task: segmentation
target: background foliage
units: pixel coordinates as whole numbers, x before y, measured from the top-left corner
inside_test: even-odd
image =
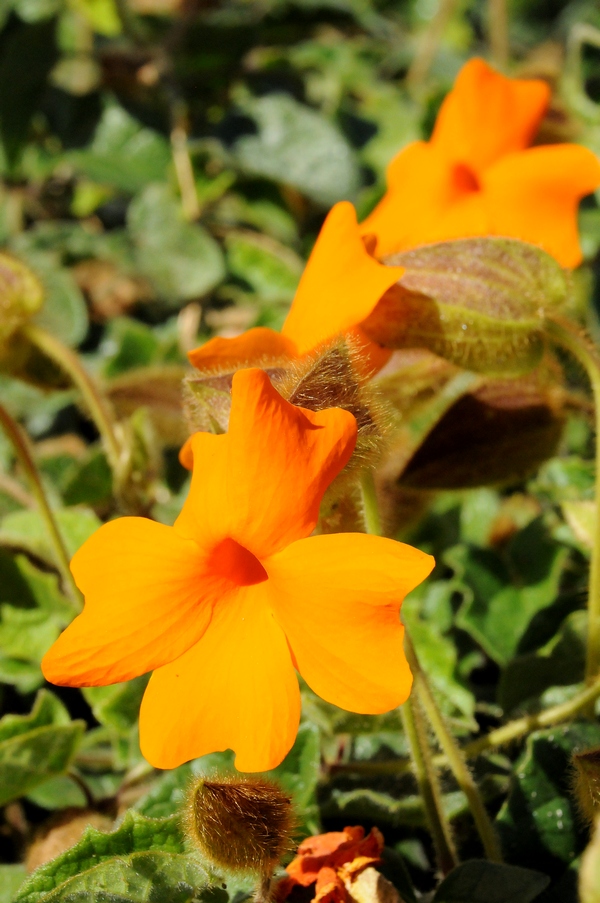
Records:
[[[187,492],[187,477],[176,456],[187,434],[179,390],[188,351],[213,334],[229,335],[256,324],[280,328],[312,243],[331,204],[347,197],[366,215],[384,191],[385,165],[403,144],[430,133],[437,109],[462,63],[475,52],[502,62],[504,50],[496,0],[181,0],[3,0],[0,4],[0,241],[41,279],[46,299],[33,321],[71,348],[106,391],[128,436],[130,496],[120,496],[94,424],[66,375],[17,335],[2,349],[1,402],[26,428],[43,481],[71,554],[102,521],[128,509],[172,524]],[[482,402],[470,377],[429,360],[408,362],[397,391],[407,467],[387,506],[398,512],[398,535],[436,554],[434,577],[408,599],[403,610],[425,669],[456,732],[465,739],[508,718],[570,699],[583,681],[586,589],[593,493],[590,403],[582,374],[569,370],[559,410],[542,402],[546,420],[530,412],[484,435],[475,430]],[[210,879],[184,844],[176,816],[190,775],[232,768],[228,753],[210,757],[158,774],[140,757],[136,715],[146,679],[83,691],[44,687],[39,660],[74,614],[33,498],[7,438],[0,432],[0,837],[0,903],[57,903],[61,901],[201,901],[224,903],[249,887]],[[577,867],[590,834],[571,793],[572,753],[600,745],[600,725],[578,720],[474,759],[474,768],[497,824],[508,866],[466,862],[436,888],[434,903],[568,903],[577,899]],[[397,713],[368,718],[337,711],[306,692],[299,740],[275,775],[295,796],[302,833],[354,824],[380,826],[388,843],[384,870],[409,903],[436,887],[432,852]],[[543,140],[576,140],[600,152],[600,11],[589,0],[511,0],[508,6],[511,73],[546,77],[556,89]],[[595,335],[600,211],[591,197],[580,212],[586,264],[573,276],[578,316]],[[463,860],[482,855],[463,797],[446,774],[444,799]],[[533,471],[527,458],[534,438],[555,455]],[[490,453],[520,461],[513,474],[491,470]],[[459,469],[463,449],[470,449],[470,483]]]

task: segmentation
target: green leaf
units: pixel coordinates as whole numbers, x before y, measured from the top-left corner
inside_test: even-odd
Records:
[[[112,489],[112,473],[103,450],[95,448],[91,451],[81,463],[77,462],[64,484],[62,493],[64,502],[67,506],[84,504],[91,505],[98,504],[110,498]]]
[[[511,239],[497,238],[481,238],[439,243],[394,255],[385,262],[407,268],[394,290],[386,294],[362,326],[372,340],[391,348],[424,347],[466,369],[493,374],[519,374],[532,370],[540,360],[544,346],[543,323],[545,312],[560,309],[567,299],[568,287],[565,273],[554,258],[534,246]]]
[[[48,538],[45,524],[38,512],[31,510],[24,510],[14,512],[4,517],[0,523],[0,545],[23,550],[50,562],[54,562],[54,554]],[[70,556],[74,555],[79,548],[99,527],[101,523],[93,511],[83,508],[71,509],[58,509],[54,513]]]
[[[90,827],[75,846],[37,870],[25,884],[16,898],[14,903],[57,903],[63,901],[118,903],[146,903],[150,900],[184,903],[201,900],[213,903],[226,903],[227,895],[221,890],[207,886],[206,874],[192,856],[186,854],[177,818],[161,819],[150,819],[129,810],[116,832],[104,833]]]
[[[478,860],[471,860],[461,864],[446,877],[436,891],[431,903],[531,903],[549,884],[550,879],[539,872],[510,865]]]
[[[276,768],[266,773],[267,777],[277,783],[293,797],[296,815],[300,823],[300,829],[304,834],[315,833],[319,830],[319,821],[316,797],[316,790],[320,775],[321,751],[319,732],[316,726],[306,722],[300,726],[294,745],[282,763]]]
[[[85,728],[85,723],[81,721],[70,721],[68,714],[56,696],[45,690],[40,690],[31,713],[25,716],[7,714],[0,721],[0,805],[25,794],[51,777],[65,773],[69,768]]]
[[[600,744],[600,725],[589,723],[574,723],[567,726],[534,733],[528,738],[524,752],[515,765],[510,793],[497,818],[497,824],[506,856],[512,863],[526,866],[534,863],[542,870],[553,876],[560,875],[582,850],[587,840],[587,831],[576,810],[569,791],[569,780],[572,753]]]
[[[233,232],[226,237],[227,260],[229,268],[233,274],[246,281],[257,295],[266,300],[274,302],[281,301],[292,302],[303,267],[303,262],[286,248],[273,240],[257,233],[247,232]]]
[[[235,157],[241,168],[253,175],[261,176],[292,186],[316,202],[328,207],[340,200],[353,198],[357,191],[359,182],[358,165],[353,151],[340,131],[320,114],[284,94],[271,94],[262,97],[244,99],[242,110],[256,121],[258,135],[245,135],[237,141],[234,147]]]
[[[56,19],[27,24],[16,21],[2,36],[0,63],[0,134],[8,160],[11,165],[15,163],[27,138],[32,118],[37,109],[46,85],[48,75],[58,56],[55,36]]]
[[[536,519],[517,535],[510,547],[509,558],[506,562],[493,552],[466,546],[456,547],[446,559],[458,572],[457,576],[465,590],[465,598],[456,618],[457,625],[470,634],[492,658],[500,664],[506,664],[515,656],[533,618],[556,600],[568,552],[549,539],[540,519]]]
[[[0,865],[0,903],[11,903],[14,897],[27,876],[26,868],[20,864],[15,864],[13,865]]]
[[[154,184],[147,187],[131,204],[128,213],[128,226],[136,248],[136,259],[140,270],[153,284],[165,300],[175,305],[204,295],[221,282],[225,275],[225,266],[221,249],[208,232],[198,225],[184,221],[180,204],[166,185]]]
[[[126,682],[103,687],[89,687],[82,690],[84,697],[91,707],[95,717],[99,723],[112,728],[120,734],[127,735],[137,723],[141,701],[148,681],[148,675],[144,675]]]
[[[534,653],[516,657],[506,668],[501,676],[498,688],[498,700],[505,712],[509,712],[527,700],[537,698],[549,687],[573,685],[583,681],[586,653],[587,611],[576,611],[568,615],[557,632],[544,646]]]
[[[105,111],[95,133],[92,143],[84,150],[72,152],[68,158],[76,168],[94,182],[107,184],[126,192],[135,193],[145,188],[149,182],[164,181],[171,158],[168,142],[156,132],[148,128],[144,128],[120,106],[112,103]]]

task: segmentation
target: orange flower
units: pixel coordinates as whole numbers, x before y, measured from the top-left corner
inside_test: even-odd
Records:
[[[403,651],[403,631],[398,615],[401,599],[427,576],[433,565],[432,557],[393,540],[359,534],[313,535],[324,490],[349,460],[357,436],[354,416],[338,408],[313,413],[285,402],[261,370],[242,370],[234,374],[229,432],[220,436],[197,432],[192,439],[194,469],[189,495],[173,528],[139,517],[123,517],[102,526],[73,557],[72,572],[85,597],[85,608],[44,657],[42,668],[47,680],[65,686],[111,685],[154,669],[140,709],[140,735],[143,754],[155,767],[168,768],[209,752],[233,748],[240,771],[262,771],[276,766],[292,746],[300,720],[300,697],[295,667],[315,692],[335,705],[361,713],[385,712],[406,700],[412,680]]]
[[[412,142],[393,159],[387,171],[388,193],[361,226],[364,235],[376,235],[378,257],[422,244],[451,239],[488,235],[513,237],[541,246],[565,267],[576,267],[582,259],[577,230],[577,209],[580,199],[600,186],[600,162],[590,150],[571,144],[530,147],[548,106],[550,91],[545,81],[509,79],[489,67],[482,59],[472,59],[462,69],[453,88],[442,104],[430,142]]]
[[[304,271],[287,318],[280,333],[259,326],[231,339],[217,337],[189,353],[190,362],[202,372],[237,368],[247,365],[262,366],[275,360],[299,358],[340,333],[351,333],[361,341],[371,369],[380,369],[390,353],[369,340],[360,330],[360,323],[368,317],[382,296],[404,273],[404,268],[384,266],[372,257],[373,243],[361,238],[354,208],[349,202],[340,202],[333,207],[327,216]]]
[[[289,895],[295,886],[307,887],[315,883],[315,896],[312,900],[318,903],[344,903],[350,898],[346,888],[345,881],[351,880],[365,868],[379,862],[385,839],[376,827],[365,837],[364,828],[359,827],[345,827],[342,832],[331,832],[307,838],[298,846],[298,854],[286,868],[288,875],[279,882],[275,894],[277,903],[282,903]]]

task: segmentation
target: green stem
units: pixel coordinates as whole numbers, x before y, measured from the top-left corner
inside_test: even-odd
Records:
[[[514,720],[465,745],[462,751],[465,758],[474,758],[486,751],[506,745],[536,730],[555,726],[569,720],[590,707],[600,695],[600,679],[568,701],[549,708],[537,713]],[[366,762],[346,763],[334,766],[336,771],[349,771],[368,774],[405,774],[411,767],[406,760],[388,762]],[[436,767],[443,767],[449,763],[445,753],[434,757],[433,762]]]
[[[37,503],[41,515],[46,525],[50,541],[54,550],[57,565],[64,582],[74,602],[81,608],[82,598],[73,578],[70,568],[70,557],[61,535],[57,521],[46,497],[45,491],[35,464],[27,436],[4,407],[0,403],[0,423],[12,444],[17,458],[29,481],[32,493]]]
[[[588,684],[594,681],[600,671],[600,518],[598,514],[598,502],[600,498],[600,360],[591,341],[575,326],[565,320],[552,319],[545,322],[548,335],[572,354],[585,369],[591,384],[594,399],[596,440],[595,445],[595,497],[596,507],[594,537],[591,555],[588,600],[588,626],[585,676]]]
[[[403,705],[400,710],[404,730],[410,747],[413,769],[423,803],[439,866],[444,875],[454,868],[458,861],[452,838],[450,826],[443,810],[442,797],[437,776],[433,764],[425,727],[422,715],[417,706],[410,697]]]
[[[465,755],[456,742],[448,728],[419,662],[410,637],[406,633],[405,646],[408,660],[414,676],[414,689],[426,715],[437,737],[456,782],[465,795],[487,858],[493,861],[502,862],[502,854],[494,828],[478,788],[467,765]]]
[[[382,528],[377,496],[375,484],[372,469],[367,469],[363,474],[361,480],[361,488],[364,520],[366,532],[372,535],[381,536],[382,532]]]
[[[111,468],[119,484],[123,465],[123,454],[115,429],[115,420],[110,404],[83,366],[77,354],[46,331],[30,323],[23,327],[23,332],[36,347],[54,361],[70,378],[73,383],[79,390],[100,433]]]
[[[507,4],[506,0],[488,0],[488,30],[492,62],[495,66],[504,71],[508,65],[509,57],[509,44],[508,21]]]

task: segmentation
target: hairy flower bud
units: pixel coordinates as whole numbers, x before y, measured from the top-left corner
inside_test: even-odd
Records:
[[[254,874],[269,883],[274,869],[284,853],[291,849],[291,837],[294,827],[294,817],[291,799],[275,784],[264,779],[233,776],[210,780],[201,777],[190,786],[187,802],[185,824],[187,837],[215,867],[231,872],[245,872]]]
[[[600,816],[600,746],[577,753],[573,754],[572,761],[572,788],[580,813],[590,825]]]

